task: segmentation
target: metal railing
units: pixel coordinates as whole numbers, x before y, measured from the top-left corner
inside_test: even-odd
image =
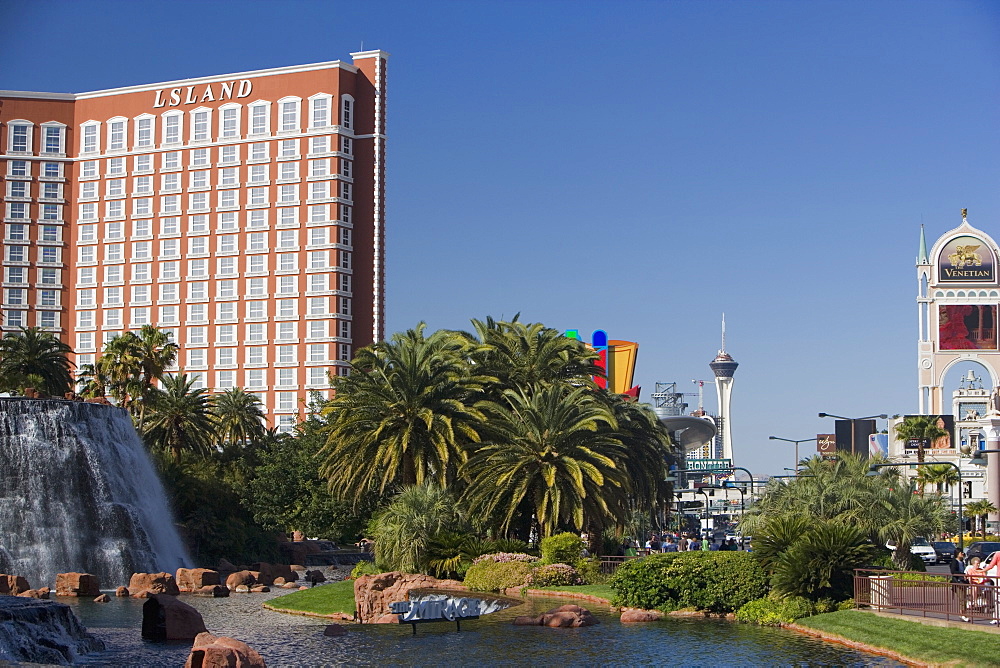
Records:
[[[855,606],[907,615],[976,622],[992,622],[1000,620],[1000,584],[995,577],[987,576],[972,578],[907,571],[864,569],[855,569],[854,586]]]
[[[600,571],[602,574],[611,575],[624,563],[628,561],[642,558],[644,555],[639,555],[635,556],[600,556]]]

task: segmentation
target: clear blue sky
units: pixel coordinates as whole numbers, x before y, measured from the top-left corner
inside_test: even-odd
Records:
[[[767,441],[768,434],[804,439],[833,427],[815,416],[818,411],[854,416],[916,410],[915,254],[921,221],[931,241],[960,222],[959,210],[968,206],[971,223],[999,236],[1000,186],[1000,4],[988,2],[217,2],[0,2],[0,89],[72,92],[343,58],[362,47],[391,52],[388,97],[388,327],[391,332],[426,321],[430,327],[464,328],[472,317],[521,315],[557,328],[606,329],[611,337],[640,342],[637,377],[646,398],[655,381],[677,381],[691,393],[719,347],[719,319],[726,311],[729,350],[737,360],[733,422],[738,463],[760,473],[778,473],[793,460],[790,448]]]

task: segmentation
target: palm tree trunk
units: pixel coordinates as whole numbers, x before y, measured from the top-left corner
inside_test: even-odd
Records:
[[[413,456],[410,452],[405,452],[403,458],[403,485],[409,486],[417,484],[416,468]]]

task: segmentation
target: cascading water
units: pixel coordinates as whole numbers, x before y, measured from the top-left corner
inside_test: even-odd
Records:
[[[179,567],[190,567],[190,560],[175,528],[162,486],[126,411],[112,406],[72,401],[0,397],[0,572],[25,576],[32,587],[53,586],[57,572],[87,572],[98,576],[103,588],[126,584],[133,572],[173,571]]]

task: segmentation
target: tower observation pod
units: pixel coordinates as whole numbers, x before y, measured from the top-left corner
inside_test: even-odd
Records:
[[[735,371],[739,365],[725,349],[726,344],[725,337],[726,333],[725,324],[725,318],[723,313],[722,324],[722,345],[716,357],[709,365],[715,375],[718,398],[719,421],[722,434],[722,458],[733,460],[733,452],[731,422],[731,397]]]

